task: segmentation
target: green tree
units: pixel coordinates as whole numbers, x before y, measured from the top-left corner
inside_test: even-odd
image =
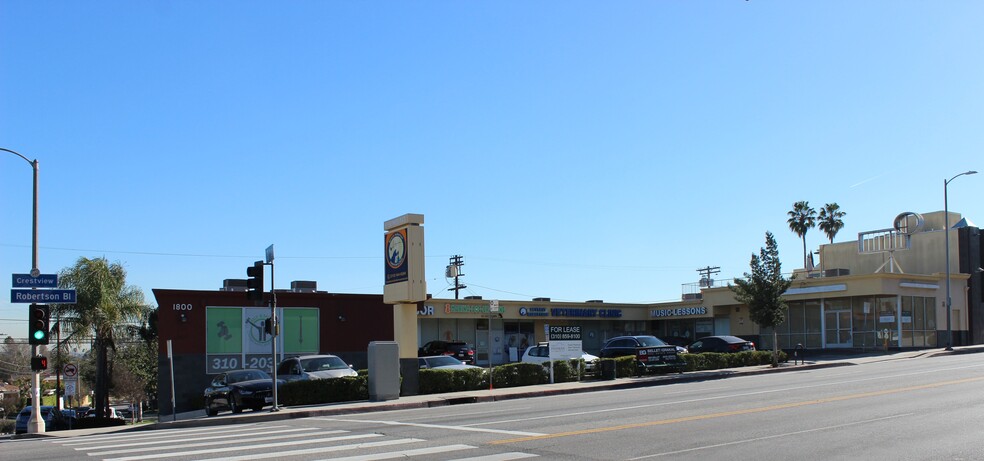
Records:
[[[735,294],[735,299],[746,305],[749,311],[749,318],[762,328],[771,328],[773,333],[773,366],[778,368],[778,340],[775,327],[783,323],[786,317],[787,305],[782,295],[789,287],[792,281],[782,276],[778,248],[772,232],[766,232],[766,246],[760,249],[759,255],[752,254],[750,265],[751,273],[746,272],[743,278],[736,278],[733,285],[729,283],[729,287]]]
[[[793,209],[787,213],[789,217],[787,221],[789,228],[801,238],[803,242],[803,267],[807,268],[807,250],[805,237],[809,229],[815,227],[816,221],[816,211],[809,205],[807,201],[798,201],[793,204]]]
[[[97,416],[104,416],[108,413],[111,370],[113,362],[108,361],[109,350],[116,350],[117,338],[125,338],[132,326],[140,323],[148,309],[144,302],[143,293],[137,288],[126,284],[126,270],[118,263],[110,263],[104,258],[89,259],[81,256],[73,267],[62,270],[59,276],[59,285],[63,288],[74,288],[77,292],[77,303],[57,305],[58,314],[71,332],[67,340],[81,343],[93,337],[92,349],[96,355],[95,398],[93,403]]]
[[[844,227],[844,223],[842,219],[847,213],[842,211],[837,203],[827,203],[819,212],[818,219],[819,223],[818,228],[825,233],[831,244],[836,234]]]

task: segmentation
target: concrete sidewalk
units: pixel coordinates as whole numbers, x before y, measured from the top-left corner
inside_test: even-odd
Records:
[[[203,411],[178,414],[176,421],[170,421],[168,416],[154,424],[48,432],[43,434],[21,434],[14,438],[46,436],[63,437],[75,437],[101,433],[241,424],[321,416],[347,415],[383,411],[444,406],[546,396],[654,386],[676,383],[724,379],[732,377],[855,365],[891,360],[898,360],[956,354],[984,352],[984,346],[968,346],[949,351],[938,349],[907,351],[874,351],[846,353],[830,353],[807,354],[804,361],[782,363],[777,369],[767,365],[760,366],[669,374],[619,378],[614,380],[593,380],[508,388],[497,388],[441,394],[406,396],[386,401],[363,401],[291,407],[283,407],[278,411],[265,410],[232,415],[226,414],[216,417],[206,417]]]

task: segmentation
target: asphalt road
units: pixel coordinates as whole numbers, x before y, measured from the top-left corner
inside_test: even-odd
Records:
[[[502,460],[536,458],[551,460],[633,460],[644,459],[701,460],[984,460],[984,354],[970,354],[874,362],[860,365],[787,372],[623,390],[339,416],[305,418],[249,424],[93,435],[83,437],[16,440],[0,444],[0,458],[7,460],[97,460],[285,459],[308,460],[337,459]]]

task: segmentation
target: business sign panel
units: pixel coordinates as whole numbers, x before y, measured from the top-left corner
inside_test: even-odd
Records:
[[[264,321],[270,317],[271,311],[267,308],[239,307],[206,307],[206,374],[213,374],[243,368],[261,369],[270,372],[275,364],[272,355],[272,335],[265,332]],[[315,308],[278,308],[277,313],[280,331],[277,341],[279,355],[277,361],[289,356],[319,353],[320,331],[319,310]]]
[[[407,281],[409,277],[407,251],[407,229],[403,228],[386,234],[385,237],[386,259],[385,272],[385,284],[389,284],[403,282]]]

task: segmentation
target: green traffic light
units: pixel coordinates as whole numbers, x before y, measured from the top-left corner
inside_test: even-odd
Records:
[[[44,331],[40,330],[36,330],[33,335],[35,339],[39,340],[44,339],[45,335]]]

